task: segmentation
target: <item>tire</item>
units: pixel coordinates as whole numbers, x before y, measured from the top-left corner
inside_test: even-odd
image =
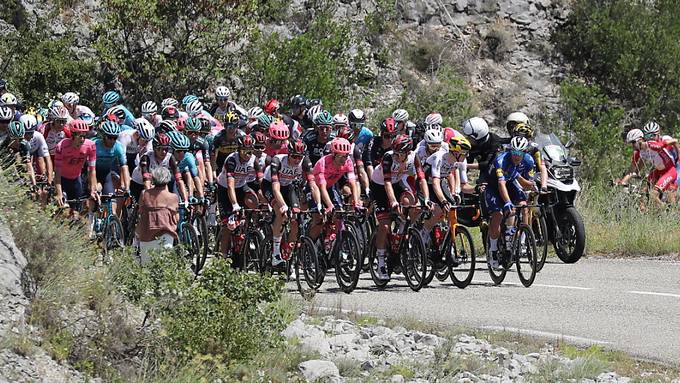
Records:
[[[569,207],[562,210],[556,211],[556,219],[563,237],[554,243],[555,250],[558,257],[565,263],[575,263],[583,256],[586,240],[585,228],[582,217],[575,207]]]
[[[457,226],[455,229],[454,241],[450,241],[450,236],[447,236],[447,242],[449,246],[445,251],[449,251],[453,250],[457,261],[457,265],[451,265],[449,269],[452,283],[457,287],[462,289],[468,286],[471,282],[474,275],[476,264],[476,254],[472,237],[468,229],[463,226]]]
[[[549,239],[547,226],[545,218],[542,214],[536,214],[539,212],[535,210],[532,216],[531,228],[534,234],[536,241],[536,246],[539,251],[537,261],[537,272],[541,271],[545,263],[547,258]]]
[[[124,230],[121,222],[119,218],[114,215],[110,215],[107,220],[106,226],[104,230],[102,246],[105,254],[108,254],[108,251],[119,247],[123,247],[125,241],[124,234]]]
[[[355,289],[358,283],[362,265],[362,257],[358,242],[351,225],[346,224],[346,228],[341,234],[341,240],[336,242],[336,252],[335,273],[337,282],[342,291],[349,294]]]
[[[518,276],[524,287],[530,287],[533,283],[535,279],[537,271],[537,261],[538,255],[535,238],[533,232],[529,226],[525,224],[520,224],[516,232],[513,237],[512,252],[514,262],[516,266]]]
[[[246,272],[251,271],[258,273],[261,273],[261,255],[263,247],[261,242],[264,241],[264,235],[260,232],[252,231],[246,235],[241,251],[242,255],[241,259],[242,265],[242,270]]]
[[[489,258],[490,260],[489,246],[486,242],[488,237],[485,234],[485,247],[487,255],[487,261],[488,269],[489,273],[494,285],[499,285],[503,282],[505,278],[507,273],[507,269],[503,268],[499,270],[494,270],[488,263]],[[499,236],[498,245],[498,249],[506,249],[505,241],[503,240],[504,236],[502,232]],[[498,250],[502,252],[506,250]]]
[[[408,242],[405,246],[401,246],[401,252],[400,257],[403,273],[410,288],[414,291],[419,291],[423,286],[426,278],[427,270],[427,256],[419,230],[412,227],[408,231]]]
[[[197,276],[200,272],[201,268],[201,254],[200,241],[198,232],[194,226],[188,223],[183,223],[180,227],[180,231],[179,235],[180,239],[180,244],[183,248],[186,258],[190,259],[192,263],[192,270]]]
[[[210,245],[210,235],[205,217],[202,215],[195,215],[192,224],[197,231],[200,248],[200,255],[199,270],[203,268],[205,265],[209,251]]]
[[[259,269],[262,274],[266,274],[267,273],[272,274],[273,272],[272,262],[273,252],[273,236],[271,228],[272,226],[268,225],[264,227],[264,233],[263,238],[260,244],[261,245],[260,252],[260,267]]]
[[[369,272],[371,276],[373,282],[375,286],[379,289],[383,289],[388,285],[389,280],[381,280],[378,276],[378,261],[376,251],[375,243],[375,239],[376,233],[374,233],[371,238],[368,253],[368,257]],[[386,252],[386,263],[389,258]],[[389,249],[389,244],[387,244],[387,248]]]
[[[296,283],[299,291],[304,297],[311,291],[315,291],[320,287],[317,283],[319,270],[320,271],[316,247],[311,239],[307,236],[301,236],[299,240],[299,245],[295,250],[295,252],[292,258],[296,277]]]

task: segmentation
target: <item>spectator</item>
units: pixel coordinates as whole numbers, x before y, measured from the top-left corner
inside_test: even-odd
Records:
[[[157,167],[152,172],[152,182],[154,187],[142,193],[139,201],[139,221],[136,232],[140,250],[140,261],[143,266],[149,261],[149,251],[157,249],[168,249],[173,247],[173,241],[178,239],[176,231],[179,219],[179,199],[177,195],[168,191],[167,185],[171,180],[171,173],[166,167]]]

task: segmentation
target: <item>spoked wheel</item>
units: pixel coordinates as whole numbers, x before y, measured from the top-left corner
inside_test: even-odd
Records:
[[[273,253],[273,236],[271,226],[267,225],[264,229],[264,234],[263,239],[260,244],[261,247],[260,252],[259,269],[262,274],[267,273],[271,274],[273,271],[272,263]]]
[[[536,214],[539,212],[535,212],[532,216],[531,228],[535,236],[537,250],[539,251],[537,255],[537,272],[541,271],[545,263],[547,257],[549,241],[547,227],[546,223],[545,218],[542,214]]]
[[[410,288],[414,291],[419,291],[423,286],[427,275],[427,256],[419,230],[411,227],[408,232],[408,242],[406,247],[404,247],[400,255],[403,273]]]
[[[127,246],[131,246],[134,238],[137,222],[137,204],[131,204],[126,206],[122,209],[122,213],[123,217],[122,223],[124,223],[125,243]]]
[[[379,289],[383,289],[388,285],[389,280],[383,280],[379,278],[378,273],[378,261],[376,252],[375,241],[376,234],[374,233],[371,238],[368,253],[368,259],[369,271],[373,282],[375,286]],[[386,254],[386,260],[388,257],[386,252]],[[388,245],[387,245],[389,250],[389,243]]]
[[[337,282],[340,288],[346,293],[350,293],[356,288],[361,270],[362,265],[361,252],[353,229],[347,229],[352,226],[346,224],[346,229],[341,232],[341,241],[336,241],[336,246],[337,256],[335,266],[335,273]]]
[[[491,256],[489,248],[488,227],[487,225],[481,225],[480,228],[482,236],[485,251],[487,259],[487,265],[490,276],[492,280],[495,285],[500,285],[505,278],[507,271],[505,268],[498,270],[493,269],[490,264]],[[497,244],[499,250],[498,251],[497,257],[501,257],[501,252],[505,251],[505,245],[504,236],[501,234],[499,237]]]
[[[185,223],[180,226],[180,231],[179,235],[180,239],[180,243],[184,251],[184,254],[186,258],[191,260],[192,264],[192,271],[197,275],[199,274],[202,266],[201,263],[201,252],[200,241],[198,232],[194,226],[188,223]]]
[[[583,219],[578,211],[573,207],[569,207],[557,213],[557,217],[559,228],[562,234],[562,238],[554,244],[557,255],[564,263],[575,263],[581,258],[584,252],[586,239],[585,230]]]
[[[250,271],[258,273],[261,272],[261,257],[260,255],[263,248],[262,243],[264,240],[264,236],[260,231],[254,231],[247,234],[243,246],[241,250],[242,254],[243,266],[242,270],[247,272]]]
[[[463,226],[455,226],[455,232],[454,241],[450,241],[450,235],[447,235],[447,240],[445,249],[447,256],[452,258],[449,270],[452,282],[457,288],[465,288],[471,283],[475,271],[476,257],[474,245],[471,234],[467,228]]]
[[[210,246],[210,235],[206,221],[205,217],[201,215],[196,215],[192,222],[192,226],[197,230],[198,238],[198,242],[200,249],[197,261],[198,270],[202,269],[205,265]]]
[[[537,271],[537,254],[536,242],[531,228],[525,224],[520,224],[513,238],[513,242],[512,251],[519,279],[525,287],[530,287],[534,281]]]
[[[449,278],[450,274],[450,269],[448,266],[444,266],[444,267],[440,269],[435,272],[435,277],[441,282],[443,282]]]
[[[299,245],[296,249],[292,257],[294,272],[298,289],[300,293],[304,296],[311,291],[316,290],[321,286],[318,283],[320,270],[320,266],[318,260],[316,247],[311,239],[307,236],[302,236],[299,240]]]
[[[116,215],[112,215],[108,217],[106,226],[104,229],[102,246],[105,257],[105,261],[108,261],[106,256],[110,250],[124,246],[124,230],[121,221]]]

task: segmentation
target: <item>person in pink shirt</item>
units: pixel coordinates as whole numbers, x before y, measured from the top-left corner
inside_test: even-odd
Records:
[[[86,195],[81,176],[81,171],[85,162],[87,162],[89,190],[92,198],[97,199],[96,185],[97,185],[95,169],[96,161],[96,150],[95,143],[84,136],[90,131],[87,123],[81,120],[74,120],[69,123],[69,129],[71,133],[71,138],[65,138],[58,143],[55,148],[55,174],[56,198],[60,207],[64,205],[63,196],[65,192],[67,199],[77,199]],[[76,214],[80,209],[80,203],[69,203],[72,212]]]
[[[342,200],[337,189],[333,187],[340,178],[345,175],[350,186],[355,207],[359,209],[362,205],[359,188],[354,171],[354,164],[349,155],[351,150],[351,144],[345,138],[335,138],[331,143],[331,153],[320,158],[315,165],[312,172],[315,178],[315,182],[320,190],[321,198],[322,203],[326,206],[324,213],[329,214],[335,206],[342,207]],[[309,232],[310,237],[313,241],[318,237],[322,229],[322,206],[318,205],[316,207],[317,213],[313,214],[313,222]]]

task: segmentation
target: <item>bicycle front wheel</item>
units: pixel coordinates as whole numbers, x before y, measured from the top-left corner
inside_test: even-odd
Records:
[[[200,247],[199,261],[200,261],[199,269],[203,268],[206,262],[210,246],[210,235],[205,217],[205,216],[197,214],[193,219],[192,224],[195,228],[197,232],[198,236],[198,243]]]
[[[401,246],[401,255],[400,259],[402,264],[402,268],[408,285],[414,291],[419,291],[423,286],[427,275],[427,256],[421,236],[420,231],[414,228],[410,228],[408,232],[408,242]]]
[[[349,224],[346,224],[346,229],[342,231],[340,241],[336,243],[336,253],[335,272],[337,283],[344,293],[351,293],[357,286],[362,266],[362,261],[361,252],[354,231]]]
[[[122,224],[119,218],[114,215],[110,215],[107,220],[107,223],[104,229],[103,241],[103,245],[104,253],[108,255],[108,251],[117,248],[124,246],[124,233]]]
[[[320,269],[316,247],[311,239],[307,236],[300,237],[298,246],[295,250],[293,258],[295,276],[298,289],[300,293],[304,296],[312,290],[316,290],[321,286],[318,284]]]
[[[180,243],[184,250],[185,257],[191,260],[192,264],[191,269],[197,276],[202,268],[201,261],[201,252],[198,232],[194,226],[188,223],[185,223],[180,226]]]
[[[512,251],[519,279],[525,287],[530,287],[534,281],[537,271],[537,251],[535,237],[530,227],[524,224],[520,224],[513,238],[513,242]]]
[[[451,279],[454,285],[459,288],[465,288],[470,284],[473,278],[475,270],[476,257],[474,245],[471,234],[467,228],[463,226],[457,226],[455,229],[455,234],[452,241],[448,240],[447,244],[451,247],[446,248],[447,256],[453,258],[450,268],[450,273]]]

